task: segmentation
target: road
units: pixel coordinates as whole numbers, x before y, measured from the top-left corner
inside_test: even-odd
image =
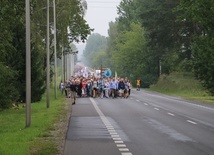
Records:
[[[87,98],[78,98],[76,105],[72,106],[72,111],[66,139],[64,151],[64,155],[214,155],[214,105],[209,105],[181,99],[181,98],[164,95],[143,90],[144,91],[138,91],[132,90],[132,94],[128,99],[120,98],[115,99]]]

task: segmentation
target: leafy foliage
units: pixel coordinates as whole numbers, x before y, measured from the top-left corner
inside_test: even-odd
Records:
[[[214,82],[213,77],[214,79],[213,59],[214,59],[213,55],[213,51],[214,43],[213,45],[214,35],[214,30],[213,32],[214,26],[213,22],[214,18],[214,11],[213,7],[214,3],[213,1],[205,0],[192,1],[190,0],[181,0],[180,5],[178,8],[179,11],[183,11],[183,14],[179,16],[179,17],[184,19],[189,22],[193,23],[194,27],[193,26],[194,33],[191,38],[191,45],[194,68],[194,72],[196,76],[208,90],[213,96],[214,94]]]
[[[83,52],[85,60],[85,64],[86,64],[93,68],[95,67],[96,68],[100,68],[100,67],[103,62],[98,60],[100,59],[99,58],[103,57],[104,60],[104,56],[100,56],[103,54],[99,54],[101,51],[106,49],[107,41],[106,37],[100,35],[100,34],[95,33],[91,35],[90,35],[87,41],[87,42],[84,52]]]
[[[197,78],[202,81],[203,87],[204,85],[213,96],[214,94],[214,68],[214,55],[213,51],[214,45],[214,37],[204,36],[202,37],[200,37],[195,40],[192,46],[193,47],[194,55],[194,71],[196,75]]]
[[[146,41],[144,35],[144,31],[140,25],[132,23],[130,27],[131,27],[131,31],[127,31],[120,35],[120,39],[117,40],[117,45],[116,43],[117,48],[117,52],[114,53],[112,57],[113,61],[113,63],[115,66],[115,72],[116,70],[120,76],[124,77],[128,77],[134,80],[133,78],[137,78],[139,77],[143,78],[145,75],[145,62],[147,62],[146,57],[148,53],[147,54],[146,45]]]
[[[4,66],[1,62],[0,64],[0,73],[1,71],[0,82],[1,80],[0,85],[1,90],[0,93],[0,109],[3,109],[11,107],[14,100],[18,98],[18,91],[15,86],[14,83],[15,83],[17,79],[16,78],[17,74],[10,68],[8,66]]]
[[[25,1],[14,0],[12,4],[10,0],[1,1],[0,10],[0,23],[1,27],[0,32],[0,69],[1,73],[0,78],[1,79],[0,90],[5,90],[1,92],[1,104],[0,108],[6,108],[10,106],[12,102],[19,100],[25,101],[26,75],[26,64],[25,59],[26,55],[25,44]],[[47,18],[46,1],[33,0],[30,2],[31,6],[31,71],[32,77],[31,81],[32,87],[31,89],[32,93],[32,102],[39,101],[45,91],[46,52],[46,38]],[[57,56],[61,57],[62,47],[68,47],[70,43],[76,41],[76,42],[85,41],[92,30],[86,22],[83,17],[85,13],[86,5],[85,1],[71,0],[62,1],[56,0],[57,36]],[[50,45],[53,45],[53,3],[50,3]],[[50,60],[51,62],[53,59],[53,47],[51,46]],[[9,93],[9,89],[13,91],[15,93]],[[7,84],[8,87],[4,86]]]

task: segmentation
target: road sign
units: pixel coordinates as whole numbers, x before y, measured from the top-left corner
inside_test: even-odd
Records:
[[[103,76],[108,78],[111,77],[112,73],[110,69],[108,68],[104,71]]]

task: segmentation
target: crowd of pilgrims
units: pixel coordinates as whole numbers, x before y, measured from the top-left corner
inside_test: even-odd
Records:
[[[119,97],[124,98],[128,98],[130,94],[131,90],[131,84],[128,78],[113,78],[115,77],[109,78],[97,78],[93,77],[89,78],[81,77],[71,77],[71,79],[64,82],[61,81],[60,86],[61,91],[62,93],[65,92],[66,97],[69,98],[74,98],[73,104],[75,104],[75,98],[78,97],[94,97],[94,98],[98,97],[103,98],[103,97],[108,98],[110,97],[115,98]]]

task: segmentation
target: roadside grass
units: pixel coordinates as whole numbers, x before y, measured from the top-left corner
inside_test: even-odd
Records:
[[[149,88],[149,90],[158,92],[169,95],[175,96],[179,96],[186,99],[198,101],[206,103],[213,103],[214,105],[214,96],[210,96],[207,92],[202,86],[199,81],[195,79],[193,75],[189,73],[179,73],[175,72],[169,75],[162,75],[157,83]]]
[[[26,116],[26,109],[20,105],[18,110],[13,108],[6,110],[0,111],[0,155],[26,155],[30,154],[39,155],[53,155],[57,154],[57,142],[53,140],[49,140],[54,137],[51,131],[57,130],[54,125],[60,118],[64,113],[65,100],[63,96],[59,92],[56,101],[54,98],[54,93],[51,89],[50,98],[50,108],[46,108],[46,95],[43,96],[42,101],[35,103],[31,103],[31,125],[29,128],[25,128]]]

